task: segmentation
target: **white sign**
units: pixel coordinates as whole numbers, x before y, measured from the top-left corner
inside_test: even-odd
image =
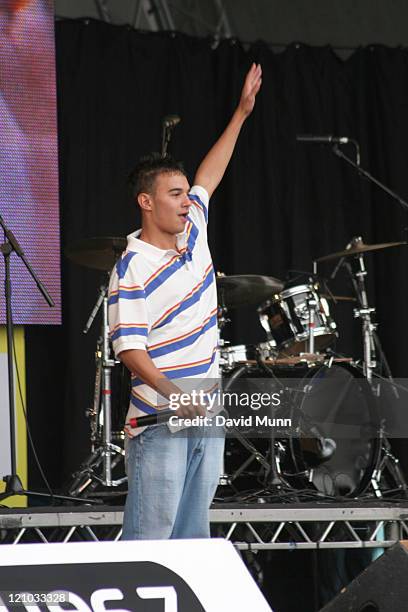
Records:
[[[19,609],[31,612],[61,612],[65,610],[88,612],[102,612],[106,610],[121,612],[142,612],[146,609],[144,601],[149,599],[149,609],[170,612],[196,611],[215,612],[232,610],[236,612],[271,612],[271,609],[232,544],[222,539],[197,540],[138,541],[52,544],[0,545],[0,595],[3,601],[0,605],[0,612],[13,612],[18,596]]]

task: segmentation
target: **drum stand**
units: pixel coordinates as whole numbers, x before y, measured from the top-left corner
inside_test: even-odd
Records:
[[[316,312],[318,304],[314,297],[307,300],[307,305],[309,317],[309,334],[307,342],[307,352],[312,355],[315,353],[315,335],[314,335],[316,316]]]
[[[364,367],[364,374],[371,386],[372,385],[373,373],[377,365],[376,358],[376,351],[374,338],[374,334],[378,324],[373,323],[372,318],[375,313],[375,308],[369,307],[368,302],[365,278],[367,275],[363,253],[355,257],[358,264],[358,269],[354,271],[349,263],[344,263],[349,273],[358,301],[359,307],[354,310],[354,316],[362,321],[362,331],[363,341],[364,359],[363,363]],[[362,241],[361,237],[352,238],[351,245]]]
[[[279,451],[284,450],[279,442],[277,443],[273,426],[270,428],[269,445],[269,452],[270,452],[268,468],[265,478],[266,489],[268,492],[277,493],[284,489],[293,489],[280,473],[280,456]],[[257,362],[261,369],[270,377],[276,380],[275,376],[271,370],[261,358],[260,354]],[[271,412],[272,412],[271,417],[274,418],[273,409],[272,407]],[[280,445],[278,450],[279,443]]]
[[[231,433],[241,444],[245,448],[249,451],[250,455],[231,475],[227,474],[225,468],[225,462],[223,457],[222,471],[219,480],[219,486],[232,486],[234,481],[240,476],[251,463],[255,460],[267,470],[269,471],[270,466],[266,459],[248,439],[235,427],[227,427],[227,433]],[[222,392],[226,393],[236,379],[249,367],[245,364],[238,368],[229,379],[225,387],[222,384]]]
[[[267,474],[271,473],[270,486],[277,488],[287,484],[283,482],[277,470],[278,460],[275,453],[275,439],[270,440],[270,449],[271,454],[269,463],[261,452],[235,427],[229,427],[227,432],[232,434],[251,455],[230,475],[226,473],[224,457],[223,459],[221,475],[219,479],[219,486],[232,486],[234,481],[242,474],[251,463],[255,460],[264,468]],[[226,306],[223,291],[221,291],[220,302],[218,310],[218,348],[221,349],[227,343],[221,337],[221,333],[226,323],[230,321],[228,318],[228,310]],[[225,386],[222,383],[222,392],[226,393],[237,378],[248,369],[246,363],[237,369],[228,380]],[[224,380],[223,376],[227,368],[228,364],[221,363],[221,380]],[[268,368],[267,375],[272,376]],[[259,363],[263,364],[262,359]],[[223,372],[223,364],[225,369]]]
[[[376,332],[377,324],[373,322],[372,318],[375,313],[375,308],[369,307],[365,279],[367,275],[363,253],[355,257],[358,263],[357,271],[353,271],[351,264],[345,261],[340,264],[345,266],[350,276],[358,301],[359,307],[354,310],[354,316],[362,321],[363,353],[363,372],[375,395],[378,396],[380,392],[379,385],[374,384],[373,375],[377,366],[376,348],[382,356],[387,375],[392,384],[392,375],[378,336]],[[408,497],[408,486],[402,471],[399,465],[399,461],[391,451],[391,446],[381,425],[379,433],[379,437],[381,448],[379,459],[371,479],[371,484],[377,498],[384,497],[380,486],[384,471],[386,468],[396,486],[396,490],[402,490],[404,497]],[[362,237],[354,237],[349,245],[355,245],[362,241]],[[393,391],[398,399],[397,387],[393,386]]]
[[[109,338],[107,285],[101,285],[97,301],[83,331],[88,332],[98,311],[102,305],[102,318],[101,337],[97,342],[95,387],[93,408],[87,412],[87,416],[91,418],[91,429],[92,453],[83,463],[78,471],[73,474],[74,479],[69,488],[70,494],[80,495],[87,489],[93,490],[99,484],[105,487],[118,487],[127,481],[127,477],[123,477],[116,480],[112,478],[112,472],[125,455],[125,451],[119,446],[112,443],[111,418],[112,369],[115,365],[115,360],[111,358],[111,352]],[[97,446],[97,433],[99,428],[103,429],[102,443]],[[102,474],[98,475],[97,471],[102,465]],[[101,419],[98,424],[98,414]]]

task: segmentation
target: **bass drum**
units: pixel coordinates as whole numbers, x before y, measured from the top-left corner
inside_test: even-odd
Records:
[[[294,476],[299,485],[312,486],[322,494],[337,497],[355,497],[362,494],[368,488],[378,463],[380,448],[379,432],[380,428],[377,401],[368,382],[355,367],[344,364],[337,364],[330,367],[326,365],[310,368],[303,379],[300,386],[302,393],[298,399],[300,414],[294,405],[290,409],[294,419],[298,416],[304,435],[310,430],[310,423],[316,424],[319,432],[332,448],[329,458],[321,460],[310,448],[310,438],[302,437],[287,440],[288,450],[282,467],[285,476]]]
[[[376,399],[367,381],[354,366],[342,363],[332,363],[330,367],[326,365],[298,365],[291,367],[270,366],[270,377],[258,366],[241,367],[233,372],[224,380],[223,385],[229,392],[249,386],[252,390],[256,384],[265,392],[265,384],[273,394],[280,388],[285,388],[284,399],[280,407],[278,416],[291,417],[291,437],[274,439],[277,451],[276,466],[285,481],[296,489],[303,490],[308,489],[327,496],[352,498],[362,494],[369,485],[378,462],[380,450],[379,421]],[[248,432],[252,442],[263,454],[269,452],[264,430],[256,440],[254,432]],[[321,440],[330,451],[322,451]],[[252,379],[243,383],[242,378]]]

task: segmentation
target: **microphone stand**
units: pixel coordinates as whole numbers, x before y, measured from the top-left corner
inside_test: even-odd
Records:
[[[366,170],[341,151],[337,145],[334,145],[331,149],[334,154],[338,157],[342,159],[351,166],[362,176],[379,187],[383,191],[389,195],[395,200],[404,208],[408,211],[408,203],[400,196],[395,192],[390,189],[373,176]]]
[[[12,290],[10,266],[10,257],[13,252],[22,260],[26,268],[36,284],[39,290],[50,307],[56,306],[54,302],[47,290],[35,273],[25,255],[17,239],[12,232],[7,226],[3,218],[0,213],[0,225],[3,230],[5,238],[4,243],[0,245],[0,251],[3,255],[5,266],[5,291],[6,313],[7,354],[8,376],[9,414],[10,425],[11,463],[11,474],[3,476],[3,480],[6,484],[6,488],[4,493],[0,494],[0,502],[14,495],[21,495],[45,497],[53,499],[61,499],[65,501],[78,501],[77,499],[63,496],[24,490],[21,480],[17,473],[17,459],[16,436],[15,418],[14,411],[15,401],[13,355],[13,328],[11,298]]]

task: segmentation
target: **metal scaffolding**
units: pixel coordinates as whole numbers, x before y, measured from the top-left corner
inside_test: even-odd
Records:
[[[255,504],[236,505],[228,504],[214,504],[209,512],[214,535],[230,540],[237,549],[257,551],[264,550],[294,550],[350,548],[388,548],[400,540],[408,537],[408,503],[389,505],[374,502],[369,505],[351,504],[346,506],[310,504],[306,507],[280,504],[259,506]],[[107,507],[99,508],[81,507],[83,508],[30,509],[0,510],[0,544],[39,543],[62,543],[82,541],[117,541],[121,538],[123,513],[122,508]]]
[[[202,0],[195,0],[186,8],[184,3],[180,0],[127,0],[126,5],[121,4],[121,11],[125,10],[127,23],[137,29],[147,29],[153,31],[173,31],[180,30],[181,17],[191,25],[190,29],[203,33],[213,35],[216,40],[223,38],[229,38],[233,36],[232,28],[224,0],[207,0],[204,12],[214,14],[214,19],[203,18],[203,7]],[[93,0],[95,12],[99,19],[108,23],[116,23],[117,7],[116,0]],[[86,17],[90,16],[81,14],[81,5],[76,5],[75,17]],[[59,12],[58,0],[56,4],[57,17],[60,17]],[[75,16],[71,12],[69,16]]]

